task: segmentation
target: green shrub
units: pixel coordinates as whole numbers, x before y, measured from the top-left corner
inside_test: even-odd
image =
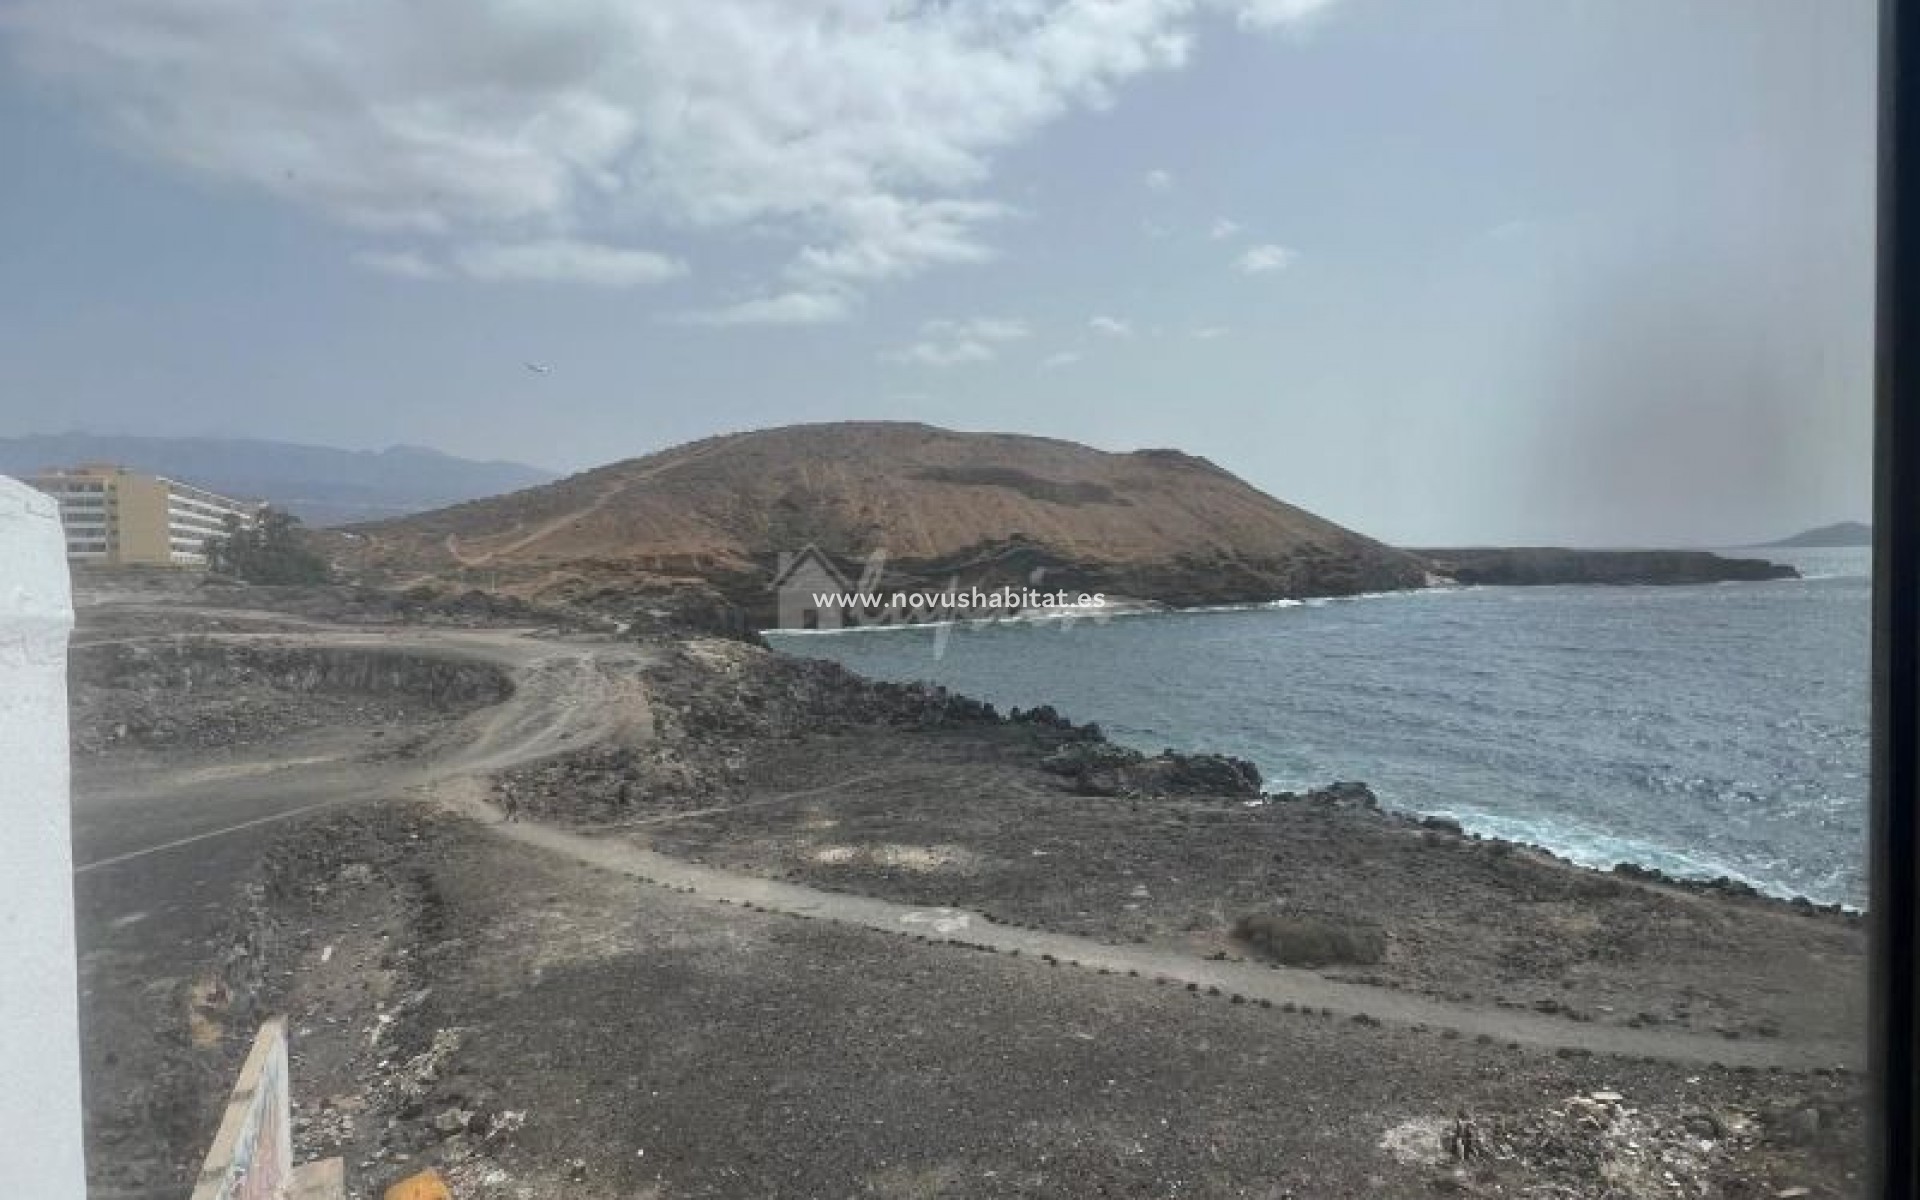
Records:
[[[263,508],[252,525],[243,525],[237,517],[227,516],[224,533],[207,541],[205,549],[211,571],[262,585],[305,585],[326,583],[330,574],[327,561],[311,549],[298,519],[277,509]]]

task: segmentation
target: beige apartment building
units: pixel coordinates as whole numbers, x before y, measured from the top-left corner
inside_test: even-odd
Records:
[[[92,464],[43,472],[25,481],[57,499],[65,533],[68,560],[78,564],[188,567],[205,566],[205,540],[223,533],[229,514],[251,526],[260,505],[230,498],[173,479],[140,473],[116,465]]]

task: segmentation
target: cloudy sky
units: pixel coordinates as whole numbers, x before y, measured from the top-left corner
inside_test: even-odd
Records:
[[[1175,445],[1210,457],[1271,492],[1393,541],[1724,544],[1866,513],[1871,338],[1873,31],[1871,0],[395,0],[292,5],[219,0],[0,0],[0,432],[233,433],[363,448],[403,442],[572,470],[724,430],[859,416],[1047,434],[1116,449]]]

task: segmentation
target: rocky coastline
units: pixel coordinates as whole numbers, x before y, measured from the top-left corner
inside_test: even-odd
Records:
[[[1430,563],[1435,574],[1464,586],[1632,585],[1679,585],[1797,579],[1800,573],[1792,566],[1754,558],[1730,558],[1706,551],[1664,550],[1603,550],[1521,547],[1495,548],[1429,549],[1415,551]]]

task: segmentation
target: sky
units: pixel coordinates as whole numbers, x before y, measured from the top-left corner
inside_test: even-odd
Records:
[[[1722,545],[1746,543],[1869,511],[1875,34],[1872,0],[381,0],[301,6],[196,0],[0,0],[0,435],[62,431],[255,436],[368,449],[401,442],[573,471],[720,432],[808,421],[881,418],[1062,437],[1112,450],[1172,446],[1205,456],[1277,496],[1396,544]]]

